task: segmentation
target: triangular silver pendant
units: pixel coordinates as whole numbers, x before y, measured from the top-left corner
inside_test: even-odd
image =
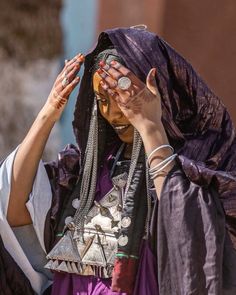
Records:
[[[74,262],[80,262],[81,260],[80,256],[77,249],[72,237],[72,232],[68,230],[65,234],[54,247],[48,254],[47,257],[47,259],[58,260]]]
[[[73,270],[70,262],[67,262],[67,265],[68,273],[73,273]]]
[[[94,275],[94,271],[91,265],[84,265],[83,268],[83,270],[81,274],[87,276]]]
[[[57,270],[56,269],[59,265],[59,264],[58,260],[52,261],[54,260],[51,260],[43,267],[49,269],[53,271],[53,270]]]
[[[94,243],[93,243],[83,257],[82,262],[83,264],[87,264],[96,265],[98,264],[104,267],[106,266],[106,258],[103,249],[100,244]]]
[[[68,269],[67,265],[65,261],[61,262],[61,263],[56,269],[56,271],[63,272],[64,272],[68,273]]]
[[[51,269],[53,264],[53,260],[49,260],[48,262],[44,267],[44,268]]]
[[[73,273],[77,274],[81,274],[80,273],[75,263],[73,262],[72,261],[71,266]]]

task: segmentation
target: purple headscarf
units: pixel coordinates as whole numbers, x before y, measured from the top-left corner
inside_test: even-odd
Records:
[[[100,36],[96,48],[86,56],[85,69],[75,110],[73,125],[76,138],[79,145],[82,158],[86,147],[91,109],[94,96],[92,85],[92,77],[91,73],[96,55],[101,51],[113,45],[118,53],[125,62],[128,68],[133,72],[144,82],[149,71],[154,67],[158,69],[156,78],[162,101],[162,120],[170,142],[178,154],[181,166],[188,178],[193,182],[202,186],[213,186],[218,192],[226,214],[226,222],[235,250],[236,248],[236,184],[235,180],[236,162],[236,155],[235,151],[236,145],[234,126],[225,107],[219,99],[207,86],[196,73],[188,62],[164,41],[154,34],[144,30],[127,28],[119,28],[104,32]]]

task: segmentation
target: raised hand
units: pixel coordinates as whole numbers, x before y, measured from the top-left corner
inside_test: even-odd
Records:
[[[59,118],[67,103],[70,95],[74,88],[76,87],[80,80],[80,77],[78,76],[77,75],[79,71],[84,60],[84,57],[81,53],[77,55],[72,59],[68,61],[65,61],[65,65],[62,71],[58,76],[54,84],[50,93],[46,104],[50,105],[53,109],[55,111],[55,115]]]
[[[109,65],[103,62],[100,63],[100,68],[98,73],[102,79],[100,83],[102,88],[107,92],[107,95],[116,101],[121,110],[131,123],[140,133],[150,131],[161,125],[161,117],[162,113],[161,108],[161,101],[155,78],[156,72],[155,68],[151,69],[147,77],[145,84],[128,69],[116,61],[112,61]]]

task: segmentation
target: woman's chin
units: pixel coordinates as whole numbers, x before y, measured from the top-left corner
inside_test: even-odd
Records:
[[[128,144],[132,144],[133,142],[134,130],[132,126],[131,128],[122,134],[118,134],[119,137],[121,141]]]

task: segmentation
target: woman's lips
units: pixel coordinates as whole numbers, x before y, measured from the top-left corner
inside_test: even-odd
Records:
[[[129,128],[130,124],[124,125],[113,125],[112,123],[112,127],[113,127],[117,134],[122,134]]]

